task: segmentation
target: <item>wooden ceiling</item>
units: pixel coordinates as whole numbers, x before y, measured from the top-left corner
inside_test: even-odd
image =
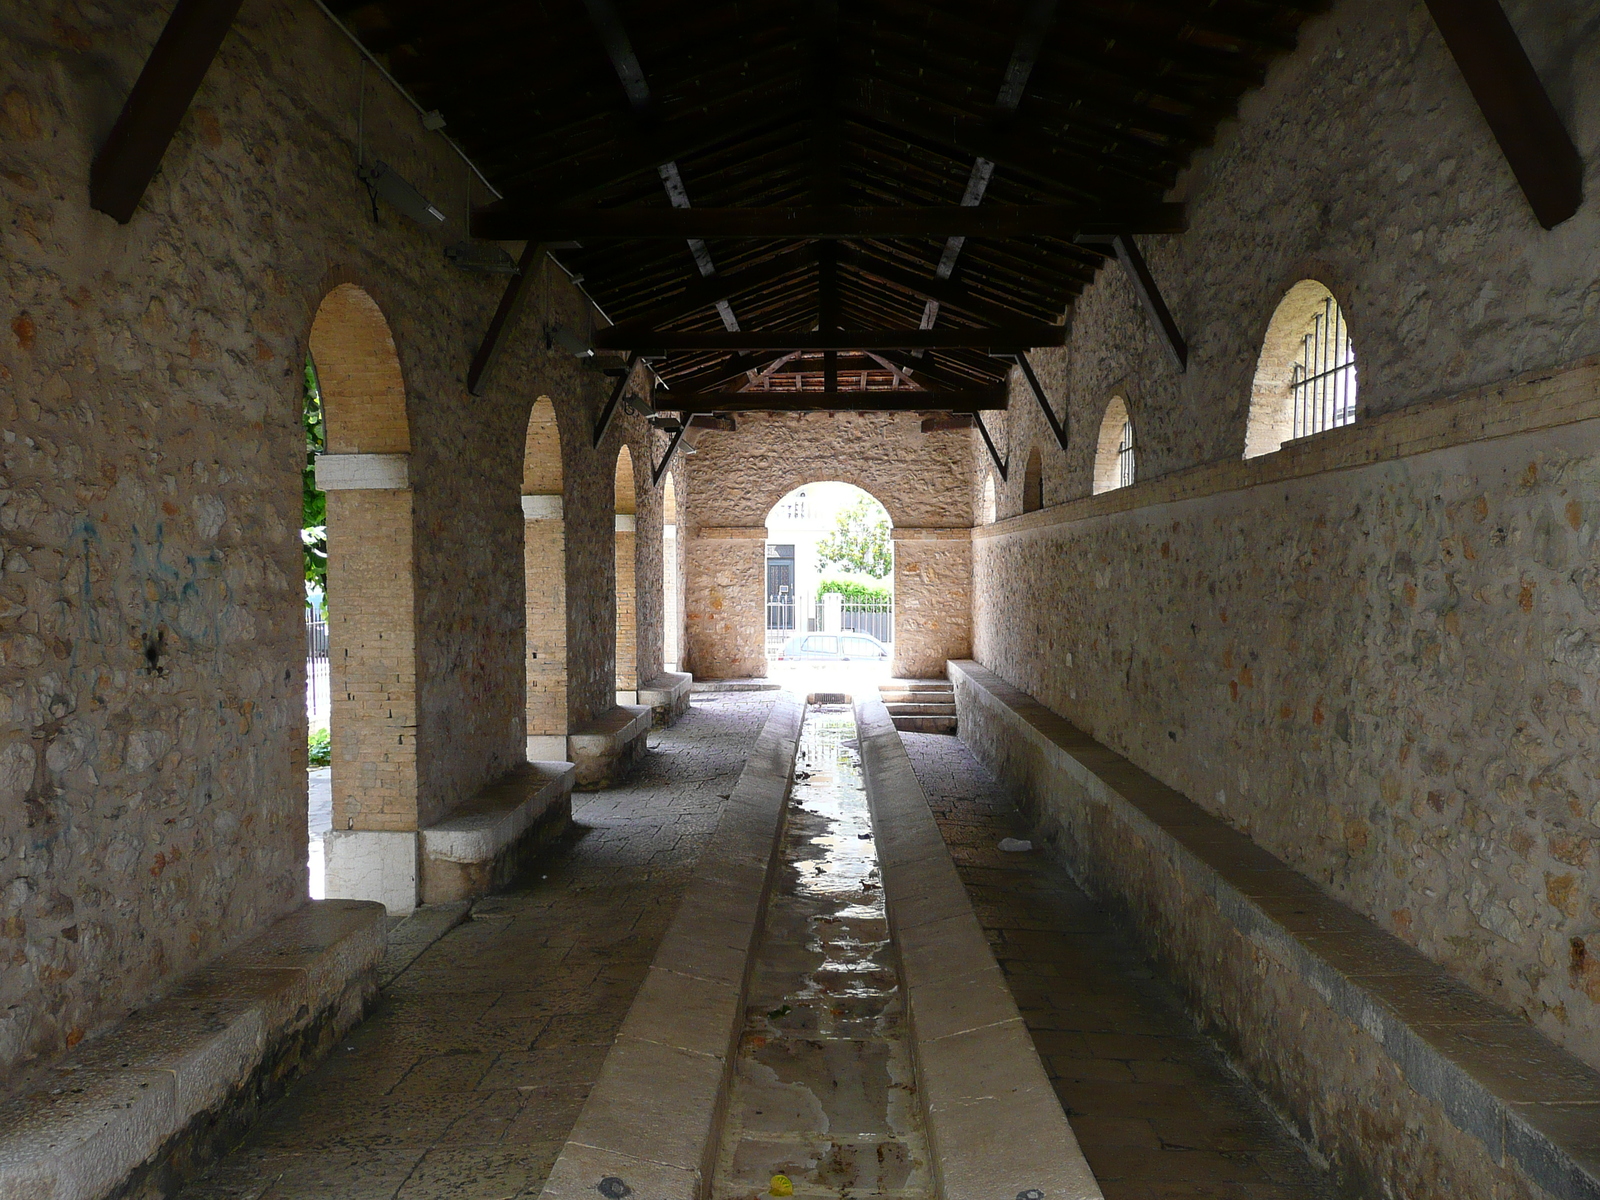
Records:
[[[434,108],[507,199],[476,215],[475,235],[546,242],[616,324],[596,345],[654,355],[661,409],[731,410],[730,392],[759,392],[759,407],[844,407],[861,391],[860,406],[978,411],[1002,396],[1008,364],[989,356],[1062,341],[1067,310],[1111,252],[1104,235],[1177,231],[1182,216],[1162,200],[1183,168],[1322,4],[1227,0],[752,0],[727,5],[661,0],[373,0],[331,7],[426,108]]]

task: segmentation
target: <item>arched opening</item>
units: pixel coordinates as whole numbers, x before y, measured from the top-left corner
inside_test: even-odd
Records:
[[[845,663],[881,667],[886,674],[893,655],[895,564],[892,522],[885,507],[869,493],[853,484],[822,480],[792,490],[768,512],[765,580],[766,646],[769,660],[790,669]]]
[[[992,523],[996,520],[997,509],[996,486],[993,472],[986,473],[980,506],[979,523],[984,525]]]
[[[1093,492],[1097,494],[1131,485],[1136,479],[1134,439],[1134,429],[1123,397],[1114,396],[1109,403],[1100,428],[1096,449],[1093,485]]]
[[[1024,473],[1022,495],[1022,511],[1026,513],[1036,511],[1042,508],[1042,463],[1040,451],[1036,446],[1030,449]]]
[[[1280,302],[1267,328],[1253,384],[1244,451],[1246,458],[1277,451],[1285,442],[1355,422],[1357,406],[1357,377],[1355,355],[1344,313],[1327,286],[1308,278],[1295,284]]]
[[[347,284],[334,288],[320,304],[310,332],[310,350],[321,397],[327,451],[316,462],[316,482],[326,494],[327,562],[327,621],[331,701],[331,829],[324,838],[327,896],[383,901],[394,912],[409,912],[416,903],[417,771],[417,713],[413,557],[413,515],[405,389],[393,337],[379,306],[360,288]]]
[[[638,634],[636,578],[636,517],[637,505],[632,457],[627,446],[619,448],[614,474],[615,550],[615,603],[616,625],[615,650],[615,685],[617,704],[636,705],[638,688]]]
[[[677,673],[681,661],[683,601],[682,592],[682,577],[679,567],[679,550],[677,501],[673,476],[668,474],[665,479],[663,489],[663,533],[662,542],[663,564],[663,652],[664,670]]]
[[[564,479],[559,429],[552,400],[541,396],[532,407],[526,431],[521,501],[524,518],[525,645],[525,697],[526,756],[531,761],[561,761],[567,757],[568,703]]]

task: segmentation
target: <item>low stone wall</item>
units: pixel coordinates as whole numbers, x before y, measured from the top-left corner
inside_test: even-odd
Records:
[[[1015,787],[1041,837],[1087,890],[1124,919],[1245,1072],[1352,1187],[1377,1194],[1446,1200],[1600,1196],[1600,1074],[1458,981],[1429,959],[1327,894],[1257,845],[975,662],[951,662],[963,739],[997,775]]]

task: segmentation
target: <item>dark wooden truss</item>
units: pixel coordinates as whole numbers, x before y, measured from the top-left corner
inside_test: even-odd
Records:
[[[597,334],[596,348],[644,355],[661,383],[654,402],[662,412],[856,408],[971,413],[1003,404],[1006,373],[1027,348],[1062,343],[1071,304],[1106,261],[1122,261],[1181,369],[1185,348],[1132,236],[1181,230],[1182,209],[1164,202],[1180,171],[1293,39],[1320,0],[917,0],[756,0],[736,6],[683,4],[682,0],[458,0],[332,0],[331,7],[425,107],[434,109],[507,198],[475,214],[474,233],[547,247],[617,324]],[[475,368],[474,386],[492,359],[492,338]]]

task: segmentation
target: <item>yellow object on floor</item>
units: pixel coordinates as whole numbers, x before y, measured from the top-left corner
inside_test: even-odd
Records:
[[[780,1174],[772,1176],[769,1193],[773,1197],[792,1197],[794,1193],[793,1183],[787,1176]]]

